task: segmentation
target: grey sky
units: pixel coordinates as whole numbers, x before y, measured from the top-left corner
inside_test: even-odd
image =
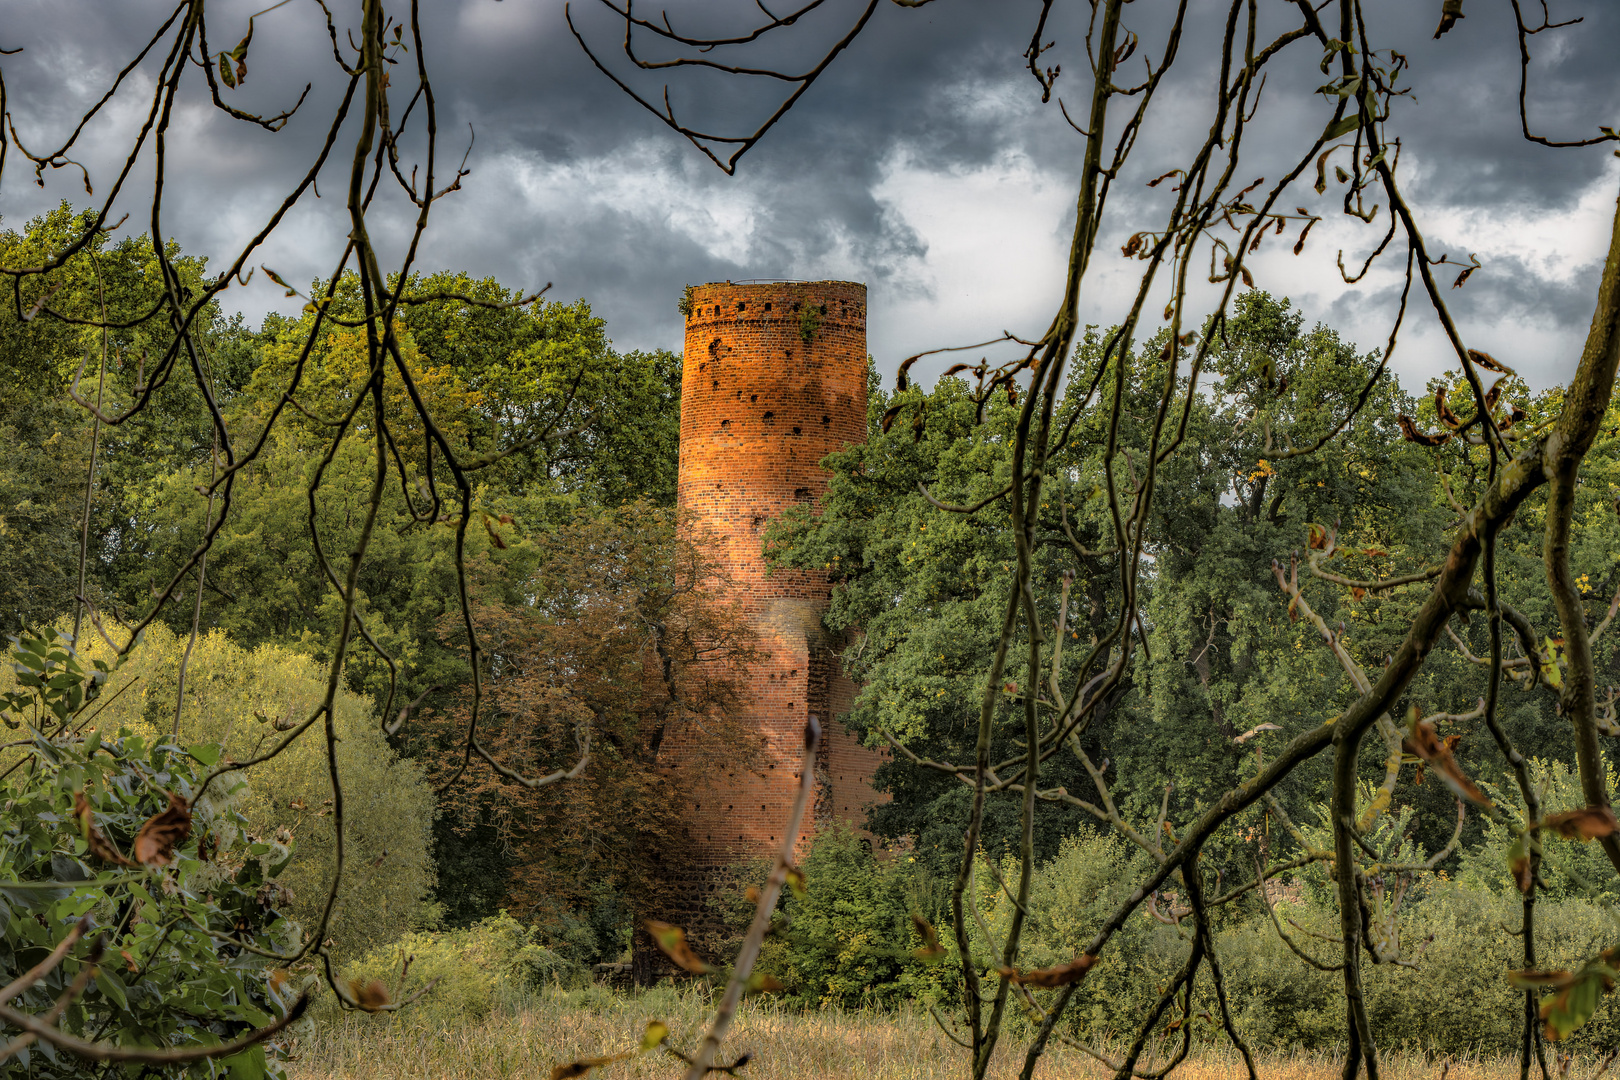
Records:
[[[434,0],[423,5],[441,116],[441,171],[450,169],[476,130],[465,189],[439,205],[419,266],[464,269],[521,288],[553,281],[553,299],[588,298],[620,349],[681,346],[676,301],[683,283],[745,277],[852,278],[870,283],[870,347],[885,370],[913,351],[1044,329],[1059,294],[1082,143],[1020,65],[1038,3],[941,0],[916,12],[882,4],[864,34],[730,178],[602,78],[569,35],[558,0]],[[1462,290],[1448,291],[1468,343],[1496,354],[1542,386],[1571,371],[1590,310],[1620,171],[1609,147],[1549,151],[1518,136],[1516,39],[1506,3],[1469,0],[1468,15],[1444,40],[1431,41],[1439,0],[1372,2],[1382,40],[1411,58],[1415,93],[1398,114],[1406,189],[1434,249],[1485,263]],[[278,109],[314,82],[306,109],[276,136],[234,122],[193,101],[179,116],[171,150],[166,222],[186,251],[220,257],[252,232],[311,159],[340,90],[318,7],[298,0],[258,20],[245,85],[231,100],[249,109]],[[131,56],[163,9],[148,1],[0,0],[0,46],[27,50],[2,60],[12,110],[25,140],[58,135]],[[1125,235],[1158,222],[1164,191],[1143,186],[1209,124],[1205,89],[1217,75],[1208,54],[1225,6],[1195,0],[1177,72],[1156,102],[1152,128],[1120,183],[1084,304],[1088,321],[1116,322],[1131,291],[1135,266],[1116,256]],[[1598,0],[1556,0],[1554,14],[1587,21],[1534,38],[1533,120],[1566,139],[1620,120],[1620,84],[1611,59],[1620,43],[1620,9]],[[1299,260],[1280,242],[1256,256],[1257,281],[1367,348],[1382,345],[1394,299],[1394,266],[1350,288],[1338,278],[1333,251],[1355,260],[1382,236],[1388,207],[1370,227],[1330,216]],[[1242,172],[1276,177],[1282,153],[1326,121],[1316,46],[1302,42],[1272,76]],[[346,160],[333,160],[323,175],[322,198],[301,205],[258,261],[299,283],[328,272],[344,235],[340,187]],[[697,78],[671,79],[674,99],[696,123],[736,130],[770,104],[768,88]],[[61,169],[40,190],[12,158],[0,190],[0,212],[9,228],[64,199],[87,202],[77,177]],[[141,102],[137,93],[90,128],[78,154],[100,185],[108,182]],[[1057,92],[1071,102],[1083,97],[1085,60],[1071,2],[1057,4],[1046,62],[1064,65]],[[1415,320],[1394,365],[1413,391],[1449,359],[1431,320]],[[850,0],[835,0],[792,30],[777,56],[801,63],[858,9]],[[683,30],[738,26],[754,5],[721,0],[671,0],[671,16]],[[619,27],[594,0],[575,1],[576,22],[617,69]],[[211,4],[212,50],[230,47],[262,0]],[[295,304],[260,276],[225,296],[250,316]],[[1168,2],[1136,0],[1126,19],[1156,57]],[[1297,23],[1293,4],[1260,0],[1263,25],[1276,33]],[[138,232],[149,188],[135,183],[122,203]],[[377,231],[397,242],[407,218],[390,203]],[[641,77],[634,84],[656,97],[662,80]],[[1316,199],[1307,180],[1288,207]]]

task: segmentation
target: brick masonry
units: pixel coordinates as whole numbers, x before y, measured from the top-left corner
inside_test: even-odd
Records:
[[[660,760],[693,794],[678,865],[668,867],[682,897],[671,914],[691,923],[706,921],[702,900],[713,888],[716,869],[769,854],[778,847],[797,790],[805,716],[816,715],[825,733],[817,758],[814,812],[796,839],[801,848],[815,830],[841,818],[859,829],[868,806],[880,797],[871,788],[871,776],[884,755],[860,745],[835,718],[849,711],[855,690],[839,665],[840,641],[829,640],[821,621],[830,599],[830,579],[822,572],[778,570],[768,575],[761,550],[765,525],[788,506],[813,503],[827,491],[828,474],[819,463],[829,453],[865,439],[866,426],[866,289],[859,283],[828,281],[760,284],[713,283],[692,288],[685,335],[677,500],[694,528],[710,531],[720,542],[719,559],[767,657],[746,674],[751,693],[741,723],[756,752],[707,761],[696,743],[672,735],[661,747]]]

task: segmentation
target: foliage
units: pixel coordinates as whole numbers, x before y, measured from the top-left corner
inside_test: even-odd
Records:
[[[1539,895],[1556,900],[1580,898],[1608,904],[1615,903],[1617,886],[1600,846],[1563,837],[1551,830],[1544,830],[1539,839],[1544,850]],[[1493,789],[1491,794],[1499,806],[1517,813],[1487,820],[1481,841],[1463,853],[1457,875],[1460,880],[1497,893],[1517,889],[1510,868],[1510,852],[1524,824],[1525,814],[1516,794]],[[1578,776],[1563,762],[1535,757],[1529,760],[1530,773],[1539,792],[1544,816],[1586,806]],[[1606,768],[1606,785],[1611,794],[1618,789],[1613,765]]]
[[[250,796],[245,779],[227,772],[204,790],[203,779],[222,757],[219,745],[145,736],[127,727],[86,726],[92,716],[81,716],[119,667],[79,659],[62,639],[50,635],[20,639],[15,649],[18,688],[7,691],[5,722],[30,733],[0,784],[7,813],[0,849],[0,970],[18,974],[70,939],[81,919],[90,919],[87,938],[16,1000],[16,1007],[37,1017],[61,1005],[61,1028],[83,1039],[146,1048],[218,1045],[286,1014],[291,995],[272,991],[270,964],[232,941],[279,953],[299,945],[299,925],[285,914],[281,879],[295,848],[289,839],[259,836],[242,808]],[[218,1064],[123,1066],[124,1075],[256,1077],[283,1074],[275,1044],[253,1046]],[[17,1049],[17,1060],[33,1077],[102,1076],[101,1068],[45,1041]],[[179,798],[190,835],[141,864],[118,865],[144,852],[139,836]],[[8,1023],[7,1040],[23,1034]]]
[[[672,512],[637,502],[601,510],[582,510],[571,520],[551,530],[505,529],[499,564],[482,564],[474,621],[489,657],[478,724],[484,746],[507,768],[530,774],[569,770],[590,747],[578,785],[530,789],[489,773],[451,788],[441,803],[459,833],[492,822],[513,857],[504,899],[515,913],[544,927],[582,962],[617,960],[624,947],[622,930],[664,896],[664,867],[679,857],[678,821],[687,796],[683,780],[658,765],[658,753],[665,740],[718,741],[726,755],[739,753],[740,739],[729,719],[741,699],[740,670],[755,655],[753,635],[717,586],[721,575],[700,538],[683,535]],[[463,686],[452,707],[424,717],[414,752],[444,778],[459,768],[472,707],[471,687]]]
[[[480,1020],[497,1010],[514,1008],[533,1000],[546,987],[572,989],[589,984],[589,971],[539,944],[537,931],[503,912],[462,929],[407,933],[395,941],[373,948],[343,967],[345,980],[365,982],[379,978],[393,984],[393,997],[401,1000],[426,991],[414,1006],[397,1014],[397,1023],[407,1027],[424,1027],[434,1030]],[[335,1023],[335,1014],[323,1018]]]
[[[345,802],[347,858],[364,870],[346,877],[328,933],[336,955],[351,955],[392,939],[414,927],[435,880],[430,845],[434,803],[419,766],[401,758],[388,745],[369,701],[341,689],[334,702],[334,727]],[[315,662],[274,645],[245,650],[217,631],[201,635],[191,651],[179,737],[219,745],[229,758],[244,761],[272,747],[290,727],[310,716],[325,690],[326,675]],[[252,781],[239,798],[237,807],[256,836],[292,835],[298,849],[277,881],[291,893],[281,901],[291,917],[306,926],[317,925],[337,865],[331,816],[333,795],[324,744],[304,738],[253,770]],[[123,663],[94,721],[103,731],[125,728],[154,743],[174,729],[179,670],[188,642],[158,624]],[[111,649],[94,637],[78,652],[88,661],[111,661]]]
[[[954,992],[954,976],[946,967],[918,959],[911,915],[929,906],[928,885],[918,877],[917,864],[908,856],[875,857],[871,844],[840,822],[819,831],[800,865],[804,878],[804,891],[786,891],[780,905],[786,928],[766,940],[758,965],[783,983],[782,1001],[809,1008],[891,1008],[905,1001],[940,1002]],[[723,913],[739,935],[753,911],[740,905]],[[757,869],[751,876],[764,879]]]
[[[80,538],[92,441],[91,424],[64,391],[76,378],[80,396],[114,415],[130,407],[142,384],[146,366],[173,343],[173,330],[166,322],[145,322],[102,330],[49,318],[23,319],[15,304],[0,304],[0,632],[13,633],[55,618],[71,601],[77,586]],[[135,509],[150,480],[166,469],[206,461],[210,436],[195,383],[178,378],[152,388],[148,408],[120,426],[103,425],[95,437],[98,452],[89,550],[90,586],[101,596],[109,568],[114,577],[139,565],[143,529]],[[148,238],[100,239],[53,276],[52,308],[77,318],[132,323],[162,296],[161,271]],[[243,383],[250,368],[242,320],[223,316],[215,303],[201,314],[198,337],[209,358],[208,374],[218,395],[226,399]],[[85,230],[92,219],[65,204],[15,230],[0,231],[0,264],[37,263]],[[197,288],[206,260],[185,256],[172,243],[166,251],[181,287]]]

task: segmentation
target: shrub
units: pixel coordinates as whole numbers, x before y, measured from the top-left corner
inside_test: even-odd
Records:
[[[340,688],[333,704],[337,755],[344,791],[348,869],[328,931],[336,956],[357,955],[418,926],[434,877],[430,850],[434,800],[418,766],[393,753],[367,699]],[[228,756],[242,761],[286,736],[281,728],[309,716],[326,690],[327,673],[317,662],[276,645],[245,651],[218,631],[200,635],[188,665],[186,700],[180,732],[182,741],[220,744]],[[280,880],[291,891],[288,914],[309,927],[318,923],[335,866],[335,838],[330,811],[332,794],[323,733],[317,724],[278,756],[252,768],[252,782],[239,804],[248,832],[262,839],[286,827],[298,841],[295,856]],[[187,639],[155,623],[107,688],[107,702],[90,723],[104,731],[124,727],[150,741],[166,737],[173,725],[178,676]],[[87,639],[80,651],[89,661],[110,659],[111,651],[100,639]],[[5,690],[10,673],[0,672],[0,690]]]
[[[804,893],[785,889],[779,903],[784,929],[766,938],[757,967],[782,981],[781,1002],[812,1007],[894,1006],[911,999],[930,1003],[955,997],[959,974],[947,964],[931,966],[912,955],[921,944],[910,915],[927,907],[927,884],[919,879],[915,864],[906,855],[875,856],[869,843],[843,823],[834,823],[816,835],[803,859]],[[737,866],[711,904],[730,930],[731,939],[700,937],[701,945],[723,963],[730,961],[753,914],[753,905],[744,896],[745,887],[764,882],[770,863],[761,861]]]
[[[435,1027],[480,1020],[500,1009],[517,1009],[544,987],[579,990],[592,986],[588,969],[540,945],[535,931],[502,912],[461,930],[409,933],[393,944],[375,947],[345,967],[344,978],[363,983],[381,977],[397,1000],[422,992],[416,1003],[394,1014],[397,1023]],[[407,958],[410,962],[402,982],[398,979]]]
[[[145,737],[126,728],[75,733],[74,719],[99,696],[109,671],[85,666],[52,634],[19,642],[12,686],[0,697],[5,725],[32,736],[17,747],[0,785],[5,814],[0,842],[0,971],[16,974],[43,961],[86,915],[93,921],[86,940],[70,948],[66,958],[10,1004],[37,1017],[62,998],[69,1002],[59,1022],[63,1031],[82,1039],[137,1047],[190,1047],[224,1043],[285,1015],[289,995],[271,993],[268,963],[228,941],[233,937],[265,950],[285,951],[298,945],[299,927],[280,910],[278,874],[289,865],[291,849],[284,843],[255,841],[240,807],[250,798],[245,781],[225,773],[199,795],[203,777],[220,758],[219,746]],[[283,1076],[277,1046],[255,1045],[222,1062],[128,1067],[128,1076]],[[34,1078],[119,1076],[43,1041],[15,1050],[14,1060]],[[184,818],[190,831],[167,851],[136,843],[136,838],[160,813],[169,822]],[[0,1036],[7,1042],[23,1032],[7,1027]],[[76,994],[69,988],[79,977],[89,979]],[[100,965],[92,962],[97,941],[102,949]]]
[[[1522,965],[1521,944],[1512,931],[1521,922],[1520,895],[1511,885],[1495,890],[1472,878],[1433,880],[1410,895],[1400,915],[1400,935],[1415,966],[1363,964],[1367,1012],[1386,1044],[1432,1053],[1510,1053],[1518,1045],[1521,997],[1504,976]],[[1238,1029],[1256,1049],[1330,1050],[1343,1040],[1343,976],[1311,967],[1289,950],[1254,897],[1215,911],[1216,943]],[[1146,856],[1115,836],[1086,832],[1065,841],[1058,857],[1037,869],[1032,885],[1029,932],[1019,966],[1035,968],[1065,961],[1084,949],[1102,920],[1141,876]],[[1191,919],[1182,931],[1156,921],[1144,911],[1122,927],[1077,989],[1068,1010],[1070,1034],[1089,1040],[1133,1034],[1191,944]],[[1539,902],[1537,949],[1542,967],[1573,969],[1613,942],[1613,919],[1598,900],[1566,895]],[[1337,937],[1338,915],[1300,881],[1273,890],[1277,911],[1291,937],[1305,952],[1328,964],[1339,960],[1339,945],[1313,936],[1312,932]],[[1565,1050],[1607,1049],[1620,1040],[1620,1012],[1612,995],[1603,998],[1593,1019],[1569,1038]],[[1011,907],[997,887],[983,888],[988,869],[978,870],[981,906],[998,941]],[[1199,981],[1193,1011],[1219,1015],[1207,977]],[[1209,1039],[1225,1039],[1206,1022],[1201,1029]],[[1027,1030],[1028,1020],[1020,1015],[1012,1027]]]

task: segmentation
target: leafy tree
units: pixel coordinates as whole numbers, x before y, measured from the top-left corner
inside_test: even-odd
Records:
[[[163,292],[159,267],[147,237],[118,239],[99,238],[52,276],[50,287],[26,304],[18,298],[0,307],[0,491],[5,543],[0,545],[0,626],[9,632],[48,621],[72,604],[78,587],[80,536],[85,526],[85,480],[96,457],[88,537],[86,585],[97,598],[107,591],[106,569],[113,579],[145,558],[139,507],[151,481],[164,470],[206,462],[211,438],[196,380],[146,375],[177,342],[171,325],[142,317],[159,305]],[[241,317],[223,318],[215,302],[200,308],[189,333],[203,377],[219,400],[227,400],[244,383],[250,364]],[[0,259],[9,265],[40,262],[89,227],[94,218],[64,205],[14,231],[0,232]],[[165,253],[181,288],[200,290],[205,261],[184,256],[171,244]],[[68,394],[75,386],[83,404],[95,405],[114,422],[92,425]]]
[[[496,557],[527,567],[514,588],[502,580],[474,606],[474,624],[489,651],[479,723],[495,774],[448,788],[443,806],[456,833],[493,825],[511,856],[505,906],[564,941],[580,930],[589,940],[574,943],[582,960],[615,959],[624,946],[623,934],[635,914],[653,909],[667,890],[667,869],[680,858],[679,821],[690,794],[687,779],[659,766],[658,753],[665,740],[716,742],[717,757],[745,754],[732,717],[743,695],[738,673],[755,654],[752,633],[717,587],[719,572],[702,543],[678,530],[675,513],[639,502],[606,509],[585,509],[556,529],[524,536],[504,527],[503,547],[479,564],[475,579],[487,580],[512,569],[496,565]],[[444,783],[463,768],[464,740],[474,702],[464,686],[453,707],[423,718],[416,752]],[[581,777],[578,785],[532,789],[513,782],[519,774],[550,774],[557,770]]]

